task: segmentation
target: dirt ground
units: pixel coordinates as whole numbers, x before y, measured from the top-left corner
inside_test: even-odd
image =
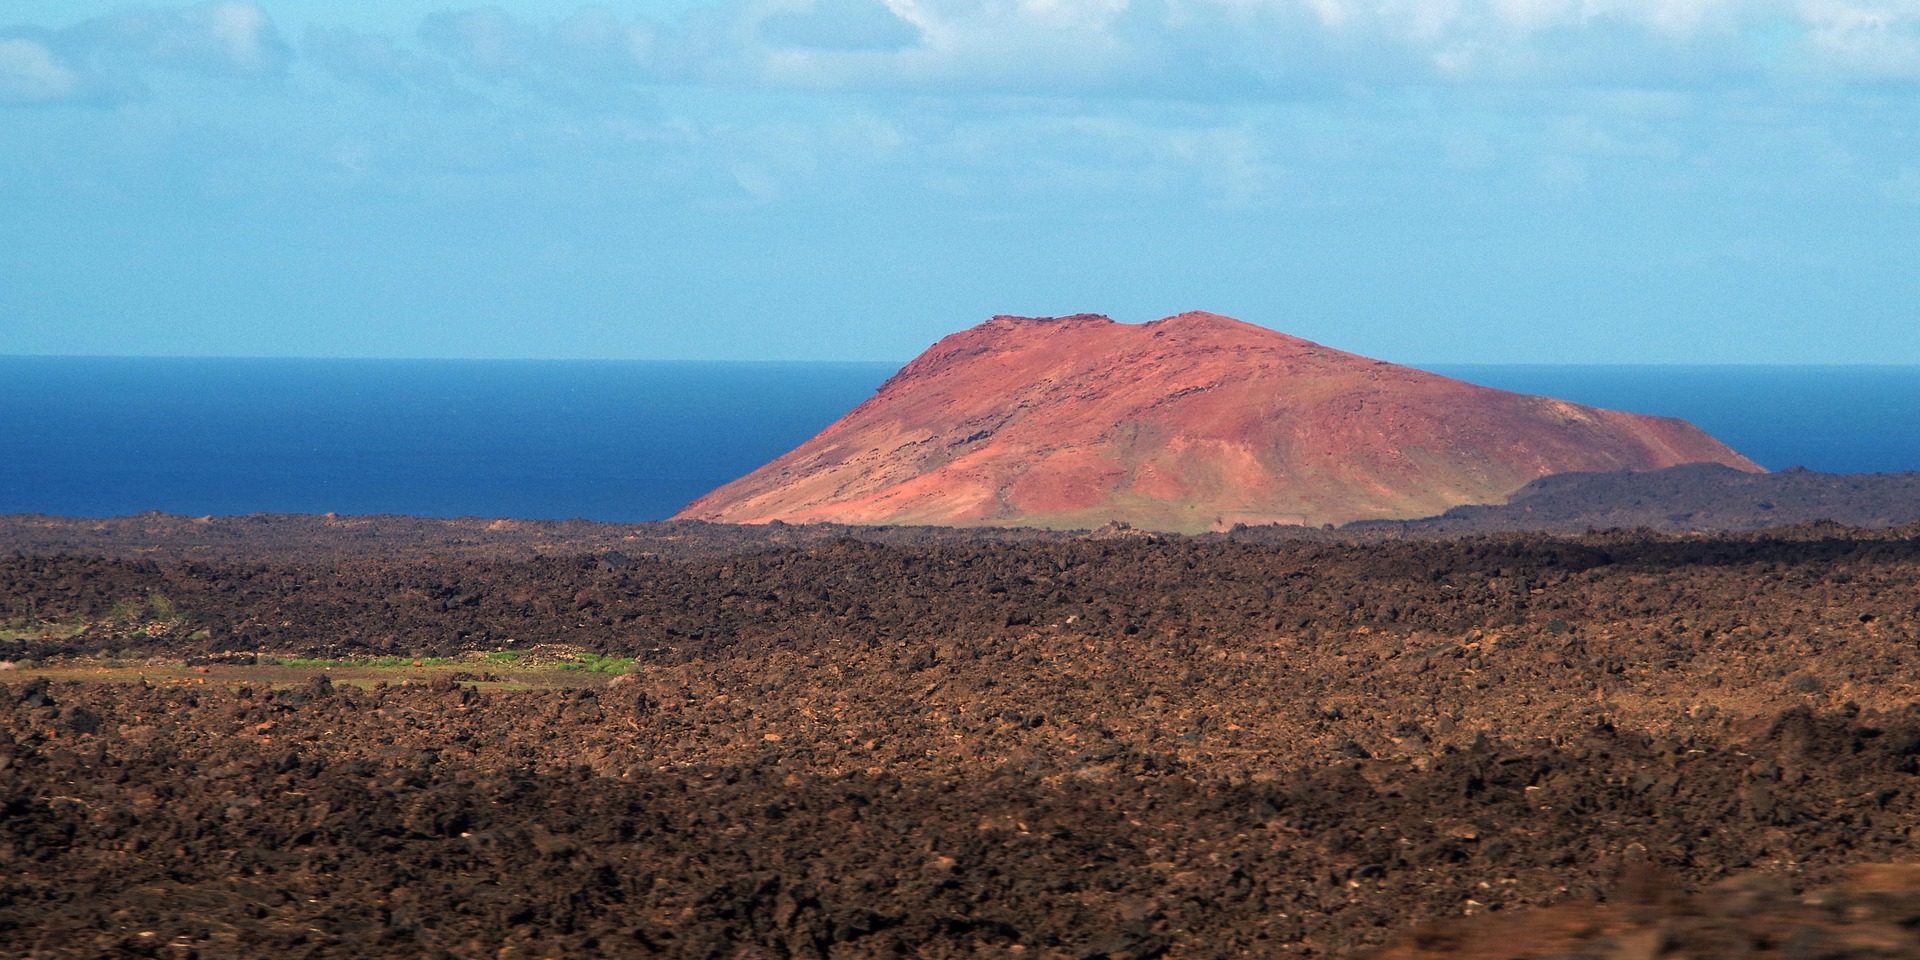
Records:
[[[82,531],[0,541],[0,956],[1199,957],[1891,957],[1920,955],[1920,877],[1909,867],[1920,803],[1920,529],[1859,532],[1824,525],[1719,537],[1623,533],[1364,542],[1098,537],[817,536],[805,531],[727,531],[664,551],[593,528],[425,547],[401,534],[301,521],[296,545],[274,542],[277,524],[106,538]],[[322,657],[399,660],[289,667]]]

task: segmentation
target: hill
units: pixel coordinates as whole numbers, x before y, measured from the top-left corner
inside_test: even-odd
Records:
[[[1757,473],[1758,466],[1684,421],[1612,411],[1488,388],[1344,352],[1219,315],[1195,311],[1136,326],[1089,314],[1055,318],[999,317],[941,340],[884,384],[875,396],[798,448],[687,506],[676,518],[753,524],[767,521],[1091,528],[1116,520],[1154,531],[1200,532],[1244,523],[1317,525],[1432,516],[1457,505],[1499,503],[1530,481],[1556,473],[1649,470],[1702,461]]]

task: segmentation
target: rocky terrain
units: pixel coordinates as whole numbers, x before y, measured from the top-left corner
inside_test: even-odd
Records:
[[[1349,531],[1363,530],[1454,534],[1532,531],[1581,532],[1592,529],[1629,528],[1669,531],[1715,531],[1748,530],[1825,521],[1872,529],[1920,522],[1920,473],[1840,475],[1796,469],[1758,474],[1707,463],[1646,472],[1580,473],[1544,477],[1519,490],[1502,505],[1456,507],[1439,516],[1400,522],[1369,522],[1350,525]]]
[[[1625,866],[1612,903],[1581,902],[1433,924],[1406,936],[1390,948],[1368,955],[1375,960],[1575,960],[1579,958],[1824,958],[1828,960],[1902,960],[1920,955],[1920,864],[1867,864],[1847,872],[1841,881],[1798,892],[1773,873],[1747,873],[1687,895],[1658,869],[1636,859]]]
[[[103,524],[19,518],[0,541],[7,669],[0,672],[0,956],[1193,957],[1262,956],[1912,956],[1916,887],[1909,860],[1920,806],[1920,527],[1865,532],[1824,525],[1711,536],[1634,532],[1317,542],[995,533],[991,539],[878,530],[873,541],[804,528],[517,526],[263,519],[249,527],[157,517]],[[250,657],[509,653],[538,646],[633,656],[630,672],[559,690],[469,683],[454,675],[359,684],[177,666]],[[107,661],[147,682],[48,682],[41,674]]]
[[[791,525],[777,521],[750,526],[689,521],[631,524],[587,522],[274,514],[195,517],[151,513],[91,520],[35,515],[0,515],[0,546],[22,554],[220,560],[340,560],[371,555],[392,559],[511,559],[599,553],[611,561],[697,558],[766,550],[820,547],[847,540],[901,547],[1059,542],[1077,539],[1153,536],[1150,532],[1113,522],[1082,532],[1034,528],[819,524]],[[1451,538],[1472,534],[1638,529],[1674,533],[1735,532],[1826,523],[1877,530],[1920,523],[1920,473],[1840,475],[1795,469],[1759,474],[1706,463],[1648,471],[1553,475],[1528,484],[1503,504],[1454,508],[1439,516],[1399,521],[1360,521],[1335,529],[1294,525],[1242,525],[1192,539],[1279,543],[1355,543],[1404,538]]]
[[[1498,503],[1529,482],[1552,473],[1651,470],[1698,461],[1758,472],[1756,465],[1684,421],[1610,411],[1499,391],[1343,352],[1222,316],[1195,312],[1135,326],[1092,315],[1051,318],[999,317],[941,340],[884,384],[877,395],[794,451],[688,505],[679,518],[740,523],[768,521],[1092,528],[1116,519],[1144,529],[1192,533],[1246,524],[1324,525],[1430,516],[1462,504]]]

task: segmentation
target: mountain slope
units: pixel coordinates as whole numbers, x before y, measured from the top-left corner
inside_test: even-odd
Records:
[[[1458,504],[1495,503],[1534,479],[1554,473],[1655,469],[1697,461],[1756,471],[1760,468],[1687,423],[1493,390],[1339,351],[1215,314],[1192,312],[1135,326],[1088,314],[1057,318],[999,317],[945,338],[900,370],[877,394],[801,447],[690,504],[677,518],[749,523],[765,521],[1091,527],[1116,519],[1149,529],[1192,532],[1243,523],[1339,523],[1362,519],[1432,516]]]

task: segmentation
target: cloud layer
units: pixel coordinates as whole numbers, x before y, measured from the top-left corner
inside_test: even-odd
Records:
[[[706,0],[541,9],[537,0],[433,10],[435,0],[221,0],[0,27],[0,249],[0,348],[102,353],[176,323],[208,333],[206,351],[286,352],[325,338],[332,353],[412,335],[399,352],[458,351],[487,330],[495,355],[718,356],[905,357],[957,320],[999,312],[1103,309],[1138,319],[1198,306],[1300,324],[1296,332],[1382,355],[1435,360],[1495,343],[1507,359],[1645,360],[1911,357],[1920,262],[1920,0]],[[1751,333],[1769,321],[1778,330],[1821,328],[1796,340]]]
[[[299,45],[303,58],[346,79],[390,90],[449,92],[457,80],[476,87],[509,82],[564,98],[606,85],[662,83],[966,95],[999,94],[1220,98],[1318,95],[1393,86],[1560,85],[1684,88],[1704,85],[1920,83],[1920,0],[719,0],[671,23],[624,17],[596,5],[537,22],[485,6],[427,16],[412,36],[379,37],[323,25],[310,29]],[[184,71],[241,79],[279,75],[295,54],[260,3],[226,0],[183,7],[131,10],[56,28],[0,28],[0,101],[20,104],[137,96],[153,71]]]
[[[28,25],[0,26],[0,102],[39,103],[66,101],[110,101],[143,95],[156,71],[181,72],[255,83],[280,76],[293,54],[264,10],[255,3],[226,0],[177,8],[128,10],[53,29]]]

